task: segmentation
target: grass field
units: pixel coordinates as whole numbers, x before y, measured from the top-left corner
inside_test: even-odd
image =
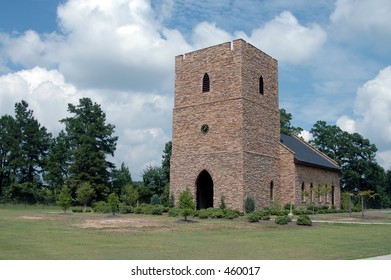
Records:
[[[370,223],[375,222],[380,224],[355,224],[315,223],[311,228],[293,225],[279,226],[271,222],[249,223],[244,217],[234,220],[200,220],[194,217],[190,223],[184,223],[180,219],[165,216],[123,215],[113,217],[107,214],[82,213],[64,214],[57,208],[6,206],[0,205],[0,259],[15,259],[19,260],[30,259],[48,260],[57,259],[116,259],[151,259],[155,260],[172,259],[243,259],[286,260],[295,259],[299,260],[316,259],[357,259],[387,254],[391,254],[391,213],[367,212],[364,222]],[[361,213],[355,213],[352,219],[348,214],[318,215],[312,219],[361,222]]]

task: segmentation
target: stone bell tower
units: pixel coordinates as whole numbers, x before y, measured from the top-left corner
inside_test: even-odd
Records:
[[[173,116],[173,129],[170,186],[177,202],[181,192],[188,186],[197,204],[197,209],[219,206],[221,197],[225,198],[226,206],[243,211],[244,207],[244,199],[250,195],[254,197],[258,208],[268,206],[279,185],[279,152],[280,130],[278,99],[278,64],[276,60],[243,40],[240,39],[177,56],[175,60],[175,96]]]

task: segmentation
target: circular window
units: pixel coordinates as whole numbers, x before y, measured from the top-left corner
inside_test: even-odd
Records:
[[[209,126],[207,124],[203,124],[201,127],[201,131],[204,135],[205,134],[209,131]]]

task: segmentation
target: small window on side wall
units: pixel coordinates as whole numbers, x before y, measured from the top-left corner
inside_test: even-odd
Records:
[[[264,83],[262,75],[261,75],[259,79],[259,93],[262,95],[264,95]]]
[[[210,82],[209,75],[206,73],[205,72],[203,79],[202,88],[202,92],[209,92],[210,90]]]

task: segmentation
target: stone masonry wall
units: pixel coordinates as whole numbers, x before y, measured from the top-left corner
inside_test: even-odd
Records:
[[[271,180],[278,188],[278,157],[279,127],[277,61],[242,40],[236,40],[232,43],[226,43],[175,57],[175,96],[173,118],[173,146],[171,162],[170,187],[176,198],[188,186],[196,198],[196,180],[202,170],[208,171],[212,178],[214,189],[214,206],[217,207],[223,194],[227,205],[243,211],[243,201],[248,192],[255,196],[261,205],[268,205]],[[202,80],[206,72],[210,77],[210,91],[202,93]],[[259,94],[259,78],[262,74],[264,81],[264,95]],[[203,124],[209,125],[209,131],[205,134],[200,131]]]

